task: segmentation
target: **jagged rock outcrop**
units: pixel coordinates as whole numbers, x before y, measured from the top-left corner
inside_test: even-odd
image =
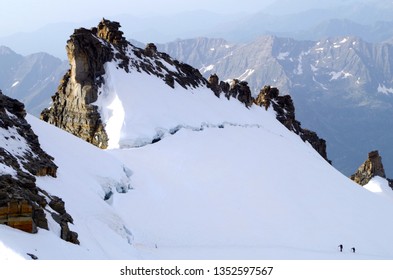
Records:
[[[113,59],[114,55],[109,42],[121,42],[119,46],[123,46],[121,35],[117,29],[117,25],[112,23],[102,22],[99,26],[98,30],[77,29],[68,41],[66,46],[67,54],[71,69],[64,76],[60,84],[56,93],[52,98],[53,105],[41,113],[41,119],[57,126],[101,148],[106,148],[108,139],[96,107],[90,104],[97,100],[99,87],[103,81],[102,77],[105,73],[104,64]],[[103,44],[100,40],[98,36],[102,36],[107,44]]]
[[[89,30],[84,28],[76,29],[67,42],[67,54],[71,69],[64,76],[55,94],[52,98],[53,103],[51,107],[44,110],[41,114],[41,119],[67,131],[103,149],[108,147],[108,137],[96,106],[92,104],[97,100],[100,86],[104,83],[105,63],[111,61],[116,61],[119,67],[128,72],[132,71],[145,72],[151,75],[155,75],[163,80],[169,86],[173,88],[178,85],[187,88],[208,84],[206,80],[197,69],[173,59],[165,53],[158,52],[156,46],[150,42],[144,49],[138,48],[127,42],[119,28],[119,23],[103,19],[97,26]]]
[[[54,202],[54,198],[46,192],[37,187],[35,176],[49,176],[56,177],[57,167],[53,161],[54,159],[44,151],[40,146],[38,138],[25,119],[26,113],[23,104],[16,100],[3,95],[0,90],[0,203],[0,224],[5,224],[18,229],[28,232],[33,233],[37,232],[37,228],[48,229],[48,223],[45,212],[52,212],[46,207]],[[58,213],[55,208],[52,213]]]
[[[362,186],[366,185],[373,177],[378,176],[383,177],[381,178],[386,178],[386,176],[384,168],[382,163],[382,159],[378,151],[371,151],[368,155],[367,159],[357,170],[350,178],[354,181]]]
[[[211,89],[217,97],[220,97],[220,93],[224,93],[225,97],[229,99],[230,97],[235,98],[242,102],[246,107],[250,107],[253,104],[254,100],[252,96],[251,91],[246,81],[240,81],[237,79],[233,79],[230,83],[222,81],[219,81],[218,75],[214,74],[208,78],[208,84]]]
[[[267,110],[271,105],[276,113],[276,118],[285,126],[290,130],[294,132],[300,136],[303,141],[309,142],[316,151],[326,160],[331,163],[327,156],[326,145],[326,141],[318,136],[317,133],[301,127],[301,123],[295,118],[295,108],[291,96],[289,95],[280,96],[277,88],[268,86],[264,86],[261,90],[258,96],[255,98],[254,103],[259,106],[263,106]]]

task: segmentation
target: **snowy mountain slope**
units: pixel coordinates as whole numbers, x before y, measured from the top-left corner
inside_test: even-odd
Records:
[[[168,134],[172,134],[182,128],[198,130],[211,126],[220,126],[225,124],[237,126],[260,126],[263,122],[263,117],[267,114],[260,107],[254,106],[247,108],[237,100],[229,100],[223,97],[218,99],[210,89],[205,86],[185,88],[177,84],[174,88],[167,86],[164,81],[152,75],[135,71],[128,73],[122,70],[118,70],[117,62],[110,62],[105,65],[105,83],[99,91],[98,100],[93,104],[97,106],[109,137],[109,148],[122,148],[142,146],[160,138]],[[274,111],[267,113],[274,118]]]
[[[135,243],[141,246],[157,244],[162,251],[147,252],[149,257],[158,258],[240,258],[303,258],[307,259],[322,258],[391,258],[387,232],[392,230],[385,218],[376,218],[374,212],[389,211],[391,203],[377,198],[345,178],[317,156],[313,150],[296,140],[258,128],[229,127],[224,129],[210,128],[200,132],[184,130],[153,145],[125,151],[111,150],[128,163],[134,172],[135,197],[122,197],[114,207],[128,205],[133,209],[130,213],[138,211],[147,214],[148,218],[136,215],[128,215],[124,218],[134,225]],[[351,256],[336,255],[335,248],[339,243],[357,247],[361,255]],[[238,145],[247,135],[247,146]],[[382,239],[376,238],[376,227],[383,230],[377,234]],[[265,145],[260,144],[262,138]]]
[[[60,239],[55,224],[50,222],[50,231],[40,230],[36,235],[26,233],[0,225],[1,237],[0,255],[2,259],[31,258],[25,253],[31,253],[42,259],[391,259],[393,255],[389,239],[393,231],[388,215],[393,207],[391,200],[378,196],[355,184],[333,168],[310,146],[280,124],[271,112],[263,111],[261,126],[235,125],[226,124],[222,127],[206,127],[202,130],[182,128],[175,134],[166,135],[161,141],[138,148],[101,150],[71,135],[30,116],[28,120],[39,137],[43,149],[55,157],[55,163],[59,166],[57,178],[38,178],[37,183],[40,187],[60,197],[65,201],[67,210],[74,218],[72,229],[79,233],[80,245],[71,244]],[[116,182],[128,186],[130,179],[133,187],[123,194],[115,191]],[[347,250],[340,254],[335,247],[341,243],[347,248],[356,246],[358,253],[354,255]],[[103,200],[111,186],[113,194],[107,202]],[[112,157],[118,157],[132,172],[124,172],[124,165]]]
[[[108,152],[118,157],[134,172],[132,177],[134,189],[126,195],[114,195],[113,206],[130,225],[134,234],[134,244],[144,258],[272,258],[342,258],[336,255],[336,246],[340,243],[356,246],[362,254],[354,258],[392,258],[391,249],[385,246],[392,228],[387,224],[385,219],[375,219],[372,209],[379,213],[388,213],[393,206],[389,201],[380,200],[371,193],[355,184],[333,168],[295,134],[289,131],[276,120],[274,112],[255,106],[247,108],[236,99],[217,98],[205,87],[186,89],[177,85],[173,89],[156,77],[135,71],[126,72],[116,67],[117,62],[108,62],[105,67],[105,83],[96,102],[106,128],[111,143]],[[378,239],[366,228],[381,229]],[[274,253],[272,247],[280,251],[279,255]]]
[[[273,110],[254,105],[247,107],[236,98],[217,97],[205,84],[182,86],[182,80],[175,80],[172,85],[153,73],[153,69],[165,76],[167,70],[176,71],[177,78],[188,75],[172,65],[156,66],[165,62],[159,59],[138,58],[137,62],[144,62],[147,68],[136,70],[133,57],[128,56],[128,64],[121,67],[114,54],[103,66],[105,74],[93,77],[101,82],[94,102],[109,141],[108,150],[99,149],[57,128],[30,116],[28,120],[40,140],[42,148],[50,154],[58,167],[57,178],[37,177],[37,185],[46,191],[62,198],[74,221],[70,228],[77,233],[80,245],[68,243],[59,238],[59,227],[49,218],[49,231],[40,229],[35,236],[0,225],[0,259],[30,258],[27,252],[43,259],[393,259],[393,245],[390,241],[393,231],[390,216],[393,210],[392,201],[357,185],[328,164],[310,145],[280,123]],[[82,100],[92,100],[87,96],[77,97],[75,103],[83,109]],[[78,82],[73,84],[83,94],[87,93]],[[337,252],[337,244],[344,244],[344,253]],[[350,253],[348,247],[357,247],[357,254]],[[61,119],[68,116],[55,115]],[[80,72],[85,77],[91,74]],[[99,40],[105,46],[111,45]]]
[[[384,178],[377,176],[375,176],[375,177],[371,179],[369,183],[363,187],[374,193],[380,196],[385,197],[389,199],[393,199],[393,194],[392,190],[389,186],[389,182]]]
[[[80,245],[76,245],[60,239],[60,229],[58,224],[53,221],[47,213],[49,231],[40,228],[37,234],[26,233],[0,224],[0,259],[31,259],[27,253],[32,254],[41,259],[102,259],[135,258],[135,251],[131,245],[132,235],[127,226],[110,205],[110,200],[104,201],[105,196],[111,192],[127,192],[130,187],[130,171],[117,160],[101,150],[57,128],[39,120],[32,116],[28,116],[28,121],[39,138],[43,149],[55,157],[55,163],[59,166],[57,178],[47,177],[37,177],[37,185],[49,193],[62,198],[65,202],[65,207],[74,219],[71,229],[77,232],[79,236]]]
[[[355,171],[364,154],[371,150],[379,150],[385,159],[385,167],[388,175],[393,172],[393,151],[390,145],[392,137],[391,132],[392,96],[393,50],[391,42],[370,43],[358,37],[347,36],[331,37],[313,41],[297,40],[272,36],[263,36],[245,44],[233,44],[215,39],[199,38],[177,41],[157,47],[180,59],[199,68],[206,78],[215,73],[224,80],[236,77],[247,81],[254,94],[262,87],[267,84],[277,87],[281,92],[292,96],[296,109],[296,116],[304,126],[316,131],[327,141],[329,157],[335,167],[348,176]],[[199,55],[198,49],[201,45],[204,55]],[[228,49],[221,46],[229,45]]]

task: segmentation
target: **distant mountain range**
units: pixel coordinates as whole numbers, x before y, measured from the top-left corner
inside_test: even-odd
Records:
[[[360,164],[368,151],[378,149],[383,159],[387,175],[393,174],[393,150],[389,144],[393,136],[391,116],[393,112],[393,58],[393,45],[388,41],[381,43],[369,43],[357,37],[335,37],[317,41],[288,39],[272,36],[263,36],[250,43],[232,43],[223,39],[205,38],[178,40],[165,44],[158,44],[158,49],[167,52],[173,57],[197,67],[206,78],[215,72],[222,80],[237,78],[248,82],[254,97],[264,85],[271,85],[279,88],[283,94],[290,94],[294,100],[296,108],[296,115],[303,125],[318,132],[320,136],[327,140],[328,154],[334,166],[348,176],[352,174]],[[24,102],[28,111],[36,116],[49,105],[50,97],[55,91],[59,81],[68,67],[68,63],[44,53],[22,56],[5,47],[0,48],[0,84],[4,93]],[[133,40],[133,45],[145,47],[144,43]]]
[[[204,10],[192,11],[168,15],[157,16],[124,14],[111,17],[111,19],[121,22],[123,30],[128,37],[144,42],[165,43],[178,39],[185,39],[198,37],[223,38],[230,41],[241,43],[252,41],[262,35],[273,35],[301,40],[318,40],[325,37],[355,35],[369,42],[380,42],[392,39],[393,21],[393,4],[388,0],[363,0],[325,1],[303,0],[297,1],[277,0],[266,8],[255,7],[255,14],[238,13],[235,8],[232,14],[226,14],[218,10],[214,12]],[[89,26],[101,19],[99,17],[94,19],[84,19],[80,22],[63,22],[51,23],[33,32],[22,32],[5,36],[0,36],[0,45],[5,45],[24,55],[43,51],[66,60],[64,48],[66,40],[76,27],[83,26]]]
[[[16,53],[8,47],[0,46],[0,87],[5,94],[21,101],[24,103],[28,112],[38,116],[42,109],[48,106],[50,102],[50,96],[54,93],[59,81],[68,67],[68,62],[61,60],[46,53],[37,53],[25,56]]]
[[[392,73],[393,5],[389,0],[302,1],[277,0],[266,8],[250,15],[240,14],[226,15],[204,11],[184,13],[170,16],[150,17],[145,18],[121,14],[113,19],[120,21],[126,35],[138,40],[130,40],[135,46],[144,47],[149,42],[171,42],[157,45],[161,50],[200,69],[205,78],[216,72],[221,79],[237,78],[248,82],[255,97],[264,85],[269,84],[278,87],[281,92],[291,94],[295,102],[297,116],[305,126],[317,131],[327,140],[329,158],[338,169],[348,175],[353,173],[369,150],[380,149],[388,176],[393,173],[393,150],[388,143],[393,137],[391,126],[393,83]],[[75,23],[50,24],[33,33],[22,33],[0,38],[0,43],[13,48],[0,47],[0,85],[4,93],[24,102],[28,111],[36,116],[48,103],[48,97],[56,91],[57,83],[68,67],[67,63],[43,53],[22,56],[13,52],[28,53],[35,51],[45,51],[65,58],[64,46],[68,37],[75,27]],[[91,26],[91,22],[87,21],[82,25]],[[46,39],[51,33],[51,41]]]
[[[289,93],[294,99],[297,117],[305,126],[317,131],[327,141],[329,157],[337,168],[348,175],[352,174],[368,150],[380,149],[388,174],[393,174],[393,149],[390,144],[393,137],[392,125],[393,103],[393,46],[390,42],[378,43],[369,43],[357,37],[338,37],[315,41],[303,41],[272,36],[263,36],[254,41],[246,44],[235,44],[219,39],[196,38],[198,39],[180,40],[157,47],[162,50],[179,59],[197,67],[207,77],[215,72],[222,80],[236,78],[247,81],[255,96],[264,85],[277,86],[283,93]]]

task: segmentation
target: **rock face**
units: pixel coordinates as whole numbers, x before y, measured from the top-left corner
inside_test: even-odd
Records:
[[[378,151],[373,151],[368,154],[368,158],[367,159],[357,170],[350,178],[357,183],[363,186],[367,184],[374,176],[379,176],[383,178],[386,178],[386,176],[382,162],[382,159]]]
[[[117,32],[112,32],[109,30],[117,27],[112,25],[104,26],[101,25],[101,29],[93,31],[81,28],[76,30],[67,43],[66,50],[71,69],[64,76],[60,84],[56,93],[52,98],[53,104],[49,109],[45,109],[41,114],[41,118],[49,123],[53,124],[101,148],[106,148],[107,142],[107,136],[95,106],[90,104],[97,100],[98,89],[102,82],[102,75],[105,74],[104,65],[105,62],[112,60],[113,54],[109,44],[103,44],[97,36],[99,34],[108,40],[119,42],[121,34]]]
[[[209,86],[217,97],[221,97],[220,96],[222,92],[228,100],[230,97],[238,99],[241,102],[245,104],[246,107],[250,107],[253,103],[254,100],[252,96],[251,91],[246,81],[240,81],[237,79],[233,79],[230,83],[219,80],[218,75],[214,74],[209,77],[208,82]]]
[[[58,213],[56,209],[52,211],[47,208],[49,202],[49,207],[55,198],[38,187],[37,188],[35,176],[49,176],[56,177],[57,169],[52,157],[42,150],[37,137],[25,119],[26,113],[23,104],[2,94],[0,90],[0,203],[0,224],[5,224],[18,229],[28,232],[33,233],[37,232],[37,227],[45,229],[48,229],[48,224],[45,212],[56,213],[69,216],[66,212],[62,213]]]
[[[41,113],[41,119],[67,131],[103,149],[108,147],[108,137],[96,106],[92,104],[97,100],[100,86],[104,83],[105,63],[114,60],[118,63],[118,67],[127,72],[134,71],[143,71],[151,75],[155,75],[165,81],[167,85],[174,88],[177,84],[185,88],[208,84],[198,70],[188,65],[172,59],[167,54],[158,52],[156,46],[150,42],[145,49],[138,48],[127,42],[119,28],[119,23],[103,19],[98,26],[89,30],[84,28],[76,29],[67,42],[67,54],[71,69],[64,76],[55,94],[52,98],[53,102],[52,106]]]
[[[316,151],[326,160],[331,163],[327,156],[326,145],[326,141],[322,139],[314,132],[307,129],[302,128],[300,123],[295,117],[295,108],[291,96],[287,95],[281,96],[280,97],[278,88],[268,86],[264,86],[261,90],[256,99],[255,97],[254,103],[259,106],[263,106],[267,110],[271,105],[276,113],[276,118],[285,126],[290,130],[294,132],[300,136],[303,141],[309,142]]]

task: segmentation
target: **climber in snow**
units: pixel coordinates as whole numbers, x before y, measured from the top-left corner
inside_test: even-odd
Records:
[[[338,247],[340,251],[341,253],[343,249],[343,245],[341,243]]]

